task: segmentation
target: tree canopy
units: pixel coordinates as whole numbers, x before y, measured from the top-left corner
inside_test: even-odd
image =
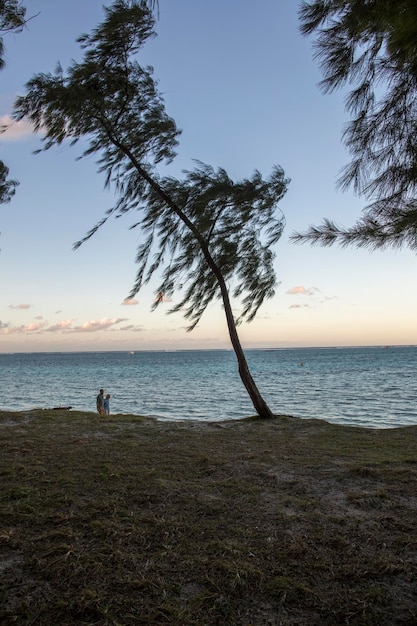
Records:
[[[0,204],[3,204],[9,202],[15,193],[18,182],[14,180],[8,178],[9,172],[9,168],[0,159]]]
[[[312,227],[305,233],[292,235],[293,240],[330,245],[337,242],[343,245],[353,244],[370,248],[407,246],[417,250],[417,4],[414,0],[316,0],[301,3],[300,11],[301,29],[302,33],[316,35],[314,47],[324,75],[321,86],[326,93],[347,85],[352,88],[346,99],[346,107],[351,119],[343,135],[344,141],[352,156],[352,160],[341,173],[338,183],[342,190],[352,186],[355,192],[369,202],[355,225],[350,228],[341,228],[328,219],[319,227]]]
[[[105,8],[105,19],[91,34],[81,36],[79,41],[84,51],[82,63],[73,62],[66,72],[59,65],[54,74],[37,74],[26,85],[26,95],[17,99],[14,110],[17,119],[28,118],[37,130],[42,129],[43,150],[69,140],[74,144],[82,138],[88,143],[82,155],[96,154],[100,172],[105,174],[106,185],[114,186],[119,199],[103,218],[75,247],[90,238],[110,216],[134,211],[137,217],[133,226],[140,230],[140,240],[137,253],[138,271],[130,298],[160,269],[163,277],[156,290],[155,307],[164,299],[161,294],[181,293],[180,300],[171,311],[184,311],[190,330],[196,326],[210,302],[220,298],[224,307],[231,340],[237,356],[241,377],[258,413],[269,417],[271,413],[251,378],[236,330],[239,321],[253,319],[265,298],[273,296],[276,279],[273,263],[274,255],[272,248],[281,235],[285,221],[277,205],[286,191],[288,182],[281,167],[275,167],[267,181],[256,171],[251,178],[236,182],[231,180],[225,170],[197,162],[195,170],[185,172],[183,180],[158,176],[157,165],[164,161],[168,163],[174,158],[180,132],[173,119],[168,116],[152,75],[152,68],[141,66],[137,59],[140,49],[148,39],[154,36],[154,17],[144,2],[116,0],[110,8]],[[240,302],[240,313],[236,320],[232,310],[229,292]]]
[[[3,35],[10,32],[20,32],[26,23],[25,17],[26,13],[26,8],[17,0],[0,0],[0,70],[4,67],[5,63],[4,56],[5,48],[4,46]]]
[[[5,62],[4,57],[5,49],[3,35],[10,32],[19,32],[25,24],[25,20],[26,8],[17,0],[0,0],[0,70],[4,68]],[[0,159],[0,204],[6,203],[10,201],[14,194],[18,184],[16,180],[8,179],[9,169]],[[5,130],[0,128],[0,133]]]

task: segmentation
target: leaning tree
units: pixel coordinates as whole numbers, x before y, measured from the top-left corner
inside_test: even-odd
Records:
[[[89,239],[111,215],[135,211],[135,225],[142,232],[137,254],[138,270],[136,280],[129,297],[133,297],[158,269],[163,274],[155,293],[171,296],[176,292],[181,292],[180,301],[171,311],[184,311],[190,330],[196,326],[210,302],[219,298],[223,303],[230,337],[237,359],[241,379],[259,416],[265,418],[273,415],[253,380],[237,332],[237,325],[241,320],[252,321],[265,298],[273,296],[276,282],[272,247],[280,237],[284,226],[284,218],[277,205],[285,193],[288,183],[281,168],[276,166],[266,181],[258,171],[249,179],[233,182],[223,169],[215,169],[198,162],[194,170],[185,172],[183,180],[159,176],[156,169],[158,163],[169,162],[174,158],[179,132],[173,119],[168,116],[149,67],[142,67],[137,60],[137,52],[154,33],[154,20],[148,7],[141,1],[116,0],[110,8],[106,8],[104,21],[88,35],[83,35],[79,40],[84,51],[82,63],[73,62],[65,73],[59,66],[54,74],[37,74],[26,84],[26,96],[18,98],[15,105],[16,119],[29,118],[37,131],[42,130],[43,150],[68,140],[73,144],[82,138],[88,142],[82,155],[97,154],[100,171],[106,174],[106,185],[114,185],[119,201],[75,247]],[[241,302],[241,315],[235,320],[231,297]],[[155,308],[164,298],[156,297]]]

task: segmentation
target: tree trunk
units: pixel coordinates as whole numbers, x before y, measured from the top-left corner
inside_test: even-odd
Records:
[[[237,359],[239,375],[250,397],[256,412],[260,418],[269,419],[273,417],[272,412],[261,395],[251,375],[246,358],[239,339],[233,314],[228,291],[221,270],[211,255],[206,241],[194,224],[182,210],[148,173],[141,165],[134,156],[128,147],[118,141],[113,135],[109,134],[110,140],[126,154],[139,173],[167,204],[179,217],[195,236],[199,243],[204,256],[209,266],[216,277],[221,291],[227,322],[230,339]]]
[[[217,276],[222,295],[228,327],[230,339],[237,359],[239,374],[242,381],[250,397],[254,407],[259,417],[263,419],[269,419],[273,417],[273,413],[261,395],[254,380],[251,375],[247,361],[239,339],[233,314],[227,289],[224,283],[223,277],[220,278]]]

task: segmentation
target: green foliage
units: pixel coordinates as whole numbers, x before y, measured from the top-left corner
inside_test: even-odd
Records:
[[[18,185],[18,181],[8,179],[9,170],[7,166],[0,160],[0,204],[8,203],[14,195],[16,186]]]
[[[4,68],[5,63],[4,58],[5,49],[2,35],[11,32],[20,32],[25,24],[25,17],[26,9],[16,0],[0,0],[0,70]],[[19,182],[7,178],[9,171],[8,167],[0,160],[0,204],[8,203],[11,199]],[[0,132],[4,132],[4,127]]]
[[[25,21],[26,8],[17,0],[0,0],[0,34],[5,34],[12,31],[17,32],[21,31],[26,22]],[[0,69],[4,68],[4,46],[3,37],[0,36]]]
[[[189,330],[195,327],[209,303],[221,295],[217,277],[208,263],[205,254],[206,249],[225,280],[231,284],[235,281],[233,296],[242,298],[243,308],[240,319],[252,320],[265,298],[272,297],[276,280],[273,264],[274,255],[270,247],[279,239],[285,222],[281,214],[276,218],[276,203],[285,193],[287,183],[281,168],[275,168],[268,181],[264,181],[259,172],[255,172],[252,178],[234,183],[223,169],[216,170],[200,162],[194,171],[185,172],[185,177],[182,182],[172,178],[163,178],[159,184],[181,209],[193,225],[193,231],[175,214],[156,191],[149,187],[143,199],[146,206],[146,213],[141,226],[147,237],[138,250],[139,269],[136,282],[131,295],[137,292],[144,283],[148,282],[161,263],[168,259],[158,293],[170,296],[176,289],[186,285],[184,294],[172,312],[184,310],[185,317],[191,320]],[[156,238],[159,244],[158,251],[150,263],[152,246]],[[154,308],[160,303],[157,298]]]
[[[417,3],[413,0],[316,0],[312,2],[303,2],[300,9],[301,29],[304,34],[316,33],[315,50],[324,74],[321,85],[325,93],[349,84],[352,88],[346,100],[346,108],[352,118],[343,135],[345,143],[352,155],[352,161],[341,173],[339,184],[342,189],[352,186],[356,193],[363,196],[370,202],[355,226],[349,229],[341,229],[328,219],[320,228],[312,227],[306,233],[293,236],[294,240],[330,245],[335,242],[375,248],[406,245],[413,249],[417,249],[417,133]]]
[[[163,103],[152,76],[152,68],[143,68],[134,60],[129,60],[153,34],[154,21],[148,10],[139,3],[118,0],[111,9],[106,9],[106,18],[101,26],[90,35],[83,35],[79,40],[82,46],[86,50],[83,63],[73,63],[65,74],[59,64],[54,74],[37,74],[27,85],[27,96],[17,99],[15,109],[19,120],[26,116],[34,125],[36,130],[42,129],[45,150],[68,139],[75,143],[82,137],[89,138],[89,145],[82,156],[99,153],[100,170],[107,173],[107,185],[113,180],[120,191],[124,176],[133,170],[136,162],[149,164],[173,158],[178,133],[174,121],[166,115]],[[141,186],[139,176],[136,182]]]

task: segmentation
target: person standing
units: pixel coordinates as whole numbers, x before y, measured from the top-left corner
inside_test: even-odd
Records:
[[[105,415],[109,415],[110,413],[110,394],[107,394],[104,400],[104,413]]]
[[[100,389],[99,396],[98,394],[96,402],[97,406],[97,412],[101,415],[105,414],[104,413],[104,389]]]

